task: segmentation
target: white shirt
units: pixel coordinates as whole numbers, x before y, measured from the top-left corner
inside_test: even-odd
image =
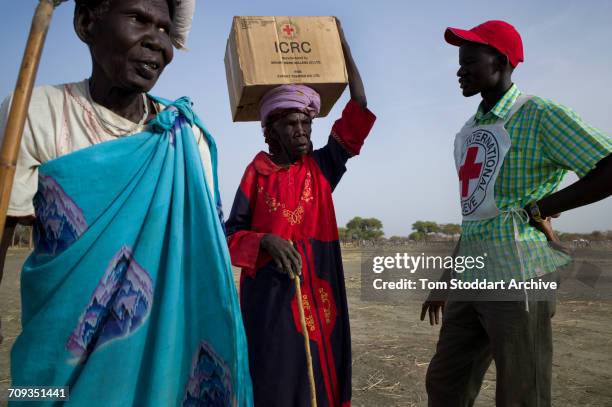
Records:
[[[42,86],[34,88],[24,129],[8,211],[8,215],[17,217],[34,215],[33,198],[38,188],[38,167],[46,162],[89,146],[142,132],[145,126],[134,123],[118,115],[93,101],[89,93],[88,80],[79,82],[52,86]],[[213,197],[214,191],[210,150],[202,132],[196,125],[192,127],[199,149],[207,183]],[[5,128],[8,117],[11,97],[6,97],[0,108],[0,143],[4,137]],[[162,110],[162,106],[156,105],[157,109]]]

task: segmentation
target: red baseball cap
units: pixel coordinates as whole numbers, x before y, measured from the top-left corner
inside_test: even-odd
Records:
[[[522,39],[515,27],[508,23],[500,20],[490,20],[479,25],[469,30],[448,27],[445,32],[444,37],[447,42],[452,45],[459,46],[466,42],[471,42],[489,45],[508,57],[510,64],[515,68],[519,63],[524,61]]]

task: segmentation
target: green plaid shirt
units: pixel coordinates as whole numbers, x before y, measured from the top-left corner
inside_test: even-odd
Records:
[[[495,201],[498,208],[503,211],[513,208],[522,208],[529,202],[540,199],[555,192],[568,171],[574,171],[580,178],[592,170],[600,160],[612,153],[612,138],[587,124],[568,108],[549,100],[534,96],[519,109],[507,122],[505,127],[513,144],[506,156],[495,184]],[[525,223],[517,222],[519,239],[525,246],[533,241],[533,250],[526,250],[527,279],[551,271],[561,264],[567,263],[567,258],[561,259],[559,255],[540,242],[547,242],[544,234]],[[503,214],[491,219],[476,221],[463,221],[462,226],[462,242],[478,241],[503,246],[515,241],[515,234],[512,219]],[[480,105],[475,117],[475,124],[492,124],[506,117],[521,92],[514,84],[498,102],[491,111],[484,113]]]

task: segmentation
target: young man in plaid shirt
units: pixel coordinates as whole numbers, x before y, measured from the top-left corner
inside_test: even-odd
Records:
[[[513,26],[502,21],[489,21],[469,30],[447,28],[444,40],[459,47],[459,83],[465,97],[481,94],[482,101],[475,115],[466,124],[455,139],[455,158],[458,174],[463,221],[459,254],[477,246],[498,253],[514,249],[514,254],[489,259],[494,264],[487,267],[486,276],[490,281],[511,280],[524,281],[550,278],[557,267],[568,262],[569,258],[551,248],[547,242],[556,240],[548,218],[553,215],[595,202],[612,194],[612,139],[585,123],[568,108],[543,98],[523,95],[512,81],[512,72],[523,59],[522,39]],[[423,304],[421,320],[428,311],[431,324],[437,323],[440,309],[445,312],[436,353],[429,366],[426,381],[430,407],[472,406],[491,361],[495,360],[497,375],[496,406],[551,406],[552,343],[551,318],[554,313],[554,300],[534,301],[526,291],[518,291],[523,296],[512,301],[481,301],[439,301],[432,299]],[[574,171],[581,179],[567,188],[556,191],[567,171]],[[476,272],[456,277],[474,281]]]

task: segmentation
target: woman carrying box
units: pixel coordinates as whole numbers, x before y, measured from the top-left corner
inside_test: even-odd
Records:
[[[349,406],[351,397],[351,357],[348,312],[338,233],[332,198],[332,192],[346,170],[345,163],[349,158],[358,154],[375,121],[375,116],[368,110],[364,87],[341,28],[338,24],[348,74],[351,99],[334,125],[327,144],[322,148],[313,151],[311,140],[311,122],[320,110],[320,96],[313,90],[303,85],[283,85],[269,91],[261,100],[260,117],[269,153],[259,152],[247,167],[236,195],[231,214],[226,224],[232,264],[242,268],[240,288],[241,303],[249,350],[249,359],[256,406],[310,406],[305,352],[298,308],[292,276],[300,275],[302,299],[312,354],[318,406]]]

